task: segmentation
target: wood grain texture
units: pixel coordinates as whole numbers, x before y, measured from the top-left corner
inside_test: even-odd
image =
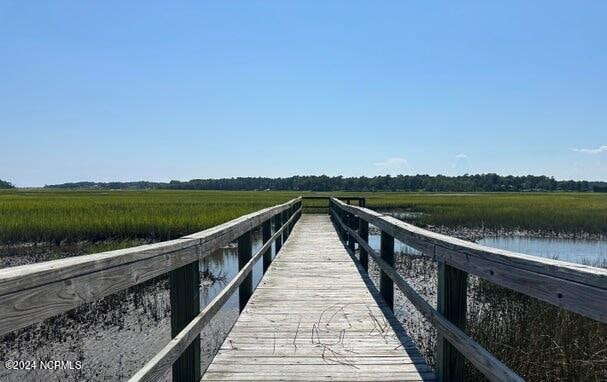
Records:
[[[407,298],[432,325],[436,328],[437,332],[445,338],[477,368],[482,373],[490,380],[495,381],[512,381],[521,382],[524,380],[515,373],[455,325],[443,316],[409,285],[399,273],[394,270],[393,266],[384,261],[381,257],[366,241],[363,241],[353,229],[350,233],[358,240],[359,244],[366,249],[369,256],[375,261],[382,271],[386,273],[394,282],[399,289]],[[335,211],[333,217],[336,225],[345,226],[342,220],[338,217]],[[354,253],[350,253],[351,257],[354,258]]]
[[[190,321],[198,315],[200,311],[200,278],[199,261],[191,263],[170,272],[169,275],[170,295],[171,311],[171,334],[173,338],[180,333],[187,325]],[[200,360],[200,336],[197,336],[188,347],[173,364],[172,369],[172,380],[175,382],[191,382],[198,381],[201,375]]]
[[[354,263],[339,239],[327,215],[306,214],[301,217],[278,256],[274,261],[204,375],[202,380],[359,380],[380,381],[435,380],[435,376],[422,359],[412,342],[399,327],[396,319],[376,291],[368,288],[372,283]]]
[[[130,382],[153,381],[160,379],[179,357],[198,336],[207,323],[212,319],[217,312],[228,300],[239,287],[242,282],[249,276],[255,264],[271,246],[273,240],[280,236],[286,228],[286,224],[296,220],[298,216],[292,216],[290,221],[286,222],[258,251],[218,295],[193,319],[188,324],[183,330],[173,337],[171,341],[159,352],[141,369],[133,376],[129,380]]]
[[[420,251],[426,256],[446,263],[465,272],[478,276],[494,283],[588,317],[607,324],[607,269],[593,267],[533,256],[492,248],[422,229],[389,216],[364,208],[348,205],[336,199],[330,199],[340,209],[355,214],[404,243]]]
[[[465,331],[466,325],[467,297],[467,273],[466,273],[443,262],[439,262],[438,269],[437,308],[439,313],[460,329]],[[436,361],[437,359],[437,372],[440,380],[444,382],[464,382],[464,371],[465,357],[443,336],[439,333],[437,340]]]

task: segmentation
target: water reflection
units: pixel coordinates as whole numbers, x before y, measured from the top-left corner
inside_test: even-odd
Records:
[[[557,258],[560,260],[583,264],[596,264],[607,262],[607,240],[566,239],[556,238],[505,237],[487,237],[478,241],[479,244],[540,257],[551,258]]]
[[[201,288],[200,298],[201,302],[201,308],[203,308],[211,302],[226,286],[238,274],[238,252],[235,246],[223,248],[204,258],[200,263],[200,270],[203,271],[207,270],[214,275],[224,275],[224,279],[213,283],[205,287]],[[252,271],[254,288],[258,285],[262,278],[263,274],[263,261],[261,257],[255,264]],[[253,232],[253,255],[263,246],[262,237],[259,231]],[[222,309],[238,309],[238,291],[229,300]],[[274,258],[274,245],[272,245],[272,255]]]
[[[420,252],[405,244],[395,239],[394,243],[394,247],[395,253],[410,255],[420,255]],[[377,235],[369,234],[369,245],[375,250],[379,253],[381,239],[381,235]]]
[[[529,255],[560,260],[570,262],[598,266],[604,266],[607,262],[607,240],[572,239],[504,236],[500,237],[494,236],[478,240],[478,243],[490,247],[512,251]],[[420,252],[395,239],[395,252],[408,255],[419,255]],[[369,234],[369,243],[372,248],[379,252],[380,246],[380,235],[376,234],[375,235]]]

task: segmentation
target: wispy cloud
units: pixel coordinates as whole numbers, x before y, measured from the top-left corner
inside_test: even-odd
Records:
[[[607,152],[607,145],[604,145],[594,149],[577,148],[571,149],[572,151],[586,154],[595,155],[605,152]]]
[[[452,164],[452,168],[458,173],[456,174],[461,174],[468,173],[469,171],[469,158],[466,154],[462,153],[460,153],[455,156],[455,163]]]
[[[388,172],[393,173],[402,172],[409,169],[409,165],[408,161],[404,158],[398,157],[390,158],[382,162],[375,163],[374,165]]]

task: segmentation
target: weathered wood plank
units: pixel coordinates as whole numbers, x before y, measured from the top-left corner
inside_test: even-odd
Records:
[[[171,314],[171,334],[173,338],[180,333],[187,325],[200,311],[200,277],[199,262],[195,261],[173,271],[169,275]],[[201,375],[200,364],[200,336],[197,336],[174,363],[172,367],[172,378],[174,382],[191,382],[198,381]]]
[[[264,244],[270,241],[272,235],[271,228],[271,219],[267,219],[262,225],[262,240]],[[265,273],[269,267],[272,261],[272,250],[271,246],[266,251],[263,256],[263,271],[265,275]]]
[[[491,380],[500,381],[523,381],[523,379],[511,370],[458,327],[439,313],[414,289],[409,285],[399,273],[394,270],[393,266],[384,261],[379,254],[374,251],[366,242],[362,241],[356,232],[351,232],[361,245],[365,247],[369,255],[388,276],[392,279],[399,289],[429,322],[436,328],[438,333],[443,336],[477,368],[482,373]],[[339,218],[335,217],[337,224],[345,225]]]
[[[202,380],[435,380],[432,373],[402,330],[393,328],[398,322],[376,291],[369,290],[359,270],[340,241],[327,215],[306,215],[302,217],[246,306]]]
[[[287,226],[286,223],[291,222],[291,219],[283,225],[258,251],[239,272],[229,284],[178,334],[158,353],[141,369],[133,376],[129,380],[130,382],[153,381],[157,380],[162,377],[180,355],[200,333],[204,327],[227,301],[251,272],[255,264],[270,246],[275,238],[282,235]]]
[[[358,234],[362,241],[368,242],[369,228],[369,223],[363,219],[359,219]],[[368,256],[365,248],[359,245],[359,260],[364,270],[368,272]]]
[[[395,262],[394,253],[394,238],[387,233],[382,231],[380,239],[380,256],[386,263],[393,267]],[[384,299],[391,309],[394,310],[394,288],[392,279],[384,272],[380,271],[380,291]],[[354,230],[350,234],[353,241],[355,240],[354,235]]]
[[[394,218],[368,209],[348,205],[336,199],[331,200],[340,208],[360,217],[404,243],[420,251],[425,255],[438,261],[442,261],[465,272],[478,276],[494,283],[599,321],[607,324],[607,269],[593,267],[521,254],[488,247],[425,230]]]
[[[443,262],[439,262],[438,267],[437,311],[460,329],[465,330],[466,324],[467,298],[467,273],[466,273]],[[464,369],[465,357],[440,333],[437,339],[437,371],[440,380],[444,382],[460,382],[464,381]]]
[[[252,238],[251,231],[248,231],[238,238],[238,262],[239,270],[242,270],[249,262],[252,257]],[[253,278],[251,273],[249,273],[242,282],[239,288],[239,306],[241,311],[243,310],[253,292]]]

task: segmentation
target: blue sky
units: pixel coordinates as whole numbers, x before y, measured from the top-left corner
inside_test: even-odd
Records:
[[[287,176],[298,174],[359,175],[437,173],[452,175],[466,173],[541,174],[570,179],[607,180],[607,1],[538,1],[476,2],[248,1],[189,2],[59,1],[35,2],[0,0],[0,177],[23,187],[82,180],[160,180],[242,176]]]

